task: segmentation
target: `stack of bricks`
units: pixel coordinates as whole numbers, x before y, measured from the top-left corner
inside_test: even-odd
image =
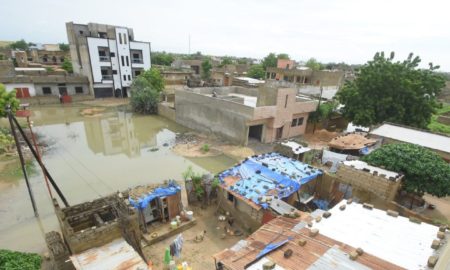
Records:
[[[45,235],[45,239],[49,251],[49,255],[51,264],[51,269],[58,270],[70,270],[75,269],[73,265],[69,259],[70,254],[68,249],[63,242],[59,233],[55,231],[51,231]]]
[[[341,165],[336,173],[339,181],[343,183],[349,184],[353,187],[359,189],[368,191],[374,194],[384,200],[389,201],[393,200],[401,183],[401,179],[388,179],[385,175],[373,173],[361,170],[345,165]]]

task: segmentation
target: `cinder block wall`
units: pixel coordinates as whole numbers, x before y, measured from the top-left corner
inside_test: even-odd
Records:
[[[359,170],[349,166],[341,165],[336,173],[338,180],[343,183],[349,184],[356,188],[366,190],[376,195],[384,200],[389,201],[393,200],[401,183],[401,179],[396,181],[390,180],[384,177],[385,176],[375,175],[369,172]]]

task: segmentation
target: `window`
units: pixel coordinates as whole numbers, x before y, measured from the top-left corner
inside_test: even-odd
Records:
[[[128,75],[128,80],[131,81],[131,75]]]
[[[60,59],[61,63],[63,63],[65,59],[66,58],[62,57]]]
[[[126,75],[123,75],[123,80],[126,81],[127,80]]]
[[[229,201],[234,202],[234,195],[229,192],[228,191],[228,196],[227,197]]]
[[[79,86],[75,87],[75,92],[78,94],[82,94],[83,92],[83,87]]]
[[[108,70],[106,69],[101,69],[101,74],[104,75],[108,75]]]
[[[133,53],[133,58],[135,59],[139,59],[140,57],[139,53]]]
[[[284,106],[286,109],[288,100],[288,95],[286,95],[285,102],[285,106]]]
[[[107,38],[107,33],[105,32],[98,32],[99,39],[100,38]]]
[[[125,56],[121,56],[121,60],[122,66],[125,66],[124,57]]]
[[[117,70],[112,70],[112,74],[114,75],[117,75]]]
[[[84,32],[80,30],[79,33],[81,35],[83,35]]]
[[[129,65],[129,58],[130,57],[126,56],[126,61],[128,67]]]
[[[50,87],[42,87],[43,94],[46,95],[52,94],[51,89]]]
[[[135,77],[140,75],[141,73],[141,71],[140,70],[136,70],[135,69],[134,74]]]
[[[115,53],[114,52],[110,52],[110,57],[115,57]]]
[[[302,117],[298,118],[296,118],[292,120],[291,127],[299,126],[303,125],[304,118]]]
[[[119,43],[122,44],[122,36],[120,32],[119,35]]]
[[[127,44],[127,36],[124,32],[123,36],[124,34],[124,44]]]

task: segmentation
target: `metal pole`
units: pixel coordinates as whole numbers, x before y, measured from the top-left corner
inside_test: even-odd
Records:
[[[11,129],[15,142],[17,150],[21,164],[22,171],[25,179],[30,198],[34,212],[36,218],[39,216],[35,203],[34,197],[31,188],[25,166],[25,162],[23,156],[21,148],[15,129],[12,118],[11,106],[7,105],[6,111],[8,115],[8,119],[10,124]]]
[[[27,116],[27,121],[28,125],[31,135],[32,141],[34,145],[37,155],[38,163],[40,164],[42,163],[41,156],[32,128],[31,122],[29,118],[29,116]],[[47,188],[51,198],[53,199],[53,197],[51,189],[49,183],[48,178],[44,171],[43,167],[41,165],[41,169],[43,173],[45,180]]]

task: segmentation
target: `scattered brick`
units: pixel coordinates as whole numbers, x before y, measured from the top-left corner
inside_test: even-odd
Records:
[[[316,228],[314,228],[310,230],[309,234],[311,237],[315,237],[318,233],[320,231]]]
[[[352,260],[356,260],[358,256],[358,253],[355,251],[351,251],[349,255],[350,255],[350,259]]]
[[[364,203],[363,206],[364,208],[372,210],[374,206],[372,204]]]
[[[440,246],[440,240],[433,240],[431,247],[433,249],[438,249]]]
[[[324,212],[322,216],[325,218],[327,218],[331,216],[331,212],[325,211],[327,212]]]
[[[399,215],[399,213],[395,211],[391,210],[388,210],[386,211],[387,215],[394,217],[398,217]]]
[[[364,251],[362,248],[357,248],[356,251],[359,256],[363,255]]]
[[[436,264],[438,260],[438,257],[436,256],[430,256],[428,260],[428,263],[427,263],[429,267],[434,267]]]
[[[299,246],[305,246],[307,241],[304,239],[300,239],[298,242]]]

